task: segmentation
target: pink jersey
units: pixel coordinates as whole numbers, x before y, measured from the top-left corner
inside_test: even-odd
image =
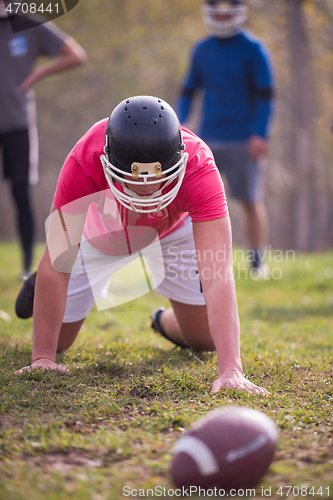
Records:
[[[152,242],[156,237],[163,238],[183,225],[186,217],[190,216],[193,222],[209,221],[229,215],[223,184],[210,150],[206,144],[190,131],[183,128],[183,139],[189,157],[184,178],[177,196],[166,208],[155,213],[137,213],[124,207],[116,201],[107,183],[100,160],[105,142],[105,132],[108,119],[104,119],[93,126],[78,142],[68,156],[60,173],[54,198],[54,205],[65,213],[77,214],[87,212],[84,235],[93,246],[105,254],[116,255],[127,254]]]

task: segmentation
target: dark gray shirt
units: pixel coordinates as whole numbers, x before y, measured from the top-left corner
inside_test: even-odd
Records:
[[[8,18],[0,18],[0,133],[4,133],[27,128],[29,124],[28,107],[28,100],[29,92],[20,93],[17,89],[27,76],[31,72],[38,57],[43,55],[54,56],[58,54],[67,35],[63,33],[51,23],[43,24],[38,24],[38,18],[20,15],[14,15],[9,23]],[[15,32],[13,33],[12,26],[15,22]]]

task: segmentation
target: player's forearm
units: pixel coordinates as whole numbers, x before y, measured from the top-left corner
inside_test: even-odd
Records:
[[[219,281],[213,284],[205,293],[210,329],[214,344],[217,352],[219,369],[219,375],[225,372],[242,372],[242,368],[240,350],[240,331],[239,318],[233,277],[229,276],[225,282]]]
[[[39,265],[37,274],[35,295],[34,308],[33,347],[32,362],[44,358],[54,361],[56,357],[59,334],[62,322],[66,304],[68,283],[70,275],[59,273],[52,268],[45,258]]]
[[[240,354],[240,335],[239,320],[234,279],[232,271],[233,264],[232,257],[231,229],[229,217],[224,217],[215,220],[193,224],[193,231],[198,257],[198,266],[204,295],[207,307],[208,318],[211,335],[218,355],[219,369],[220,374],[228,370],[240,372],[242,370]]]

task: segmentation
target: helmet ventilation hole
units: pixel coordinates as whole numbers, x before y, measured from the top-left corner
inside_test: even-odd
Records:
[[[147,110],[147,107],[145,106],[141,108],[143,109],[141,110]]]

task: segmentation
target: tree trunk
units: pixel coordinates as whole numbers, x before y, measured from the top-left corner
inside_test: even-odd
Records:
[[[293,74],[293,98],[294,132],[292,140],[293,168],[295,176],[293,216],[294,238],[293,246],[300,250],[308,250],[310,243],[310,180],[312,149],[311,130],[313,114],[312,104],[313,95],[310,83],[310,60],[308,40],[306,36],[302,6],[304,0],[286,0],[289,16],[289,41]]]

